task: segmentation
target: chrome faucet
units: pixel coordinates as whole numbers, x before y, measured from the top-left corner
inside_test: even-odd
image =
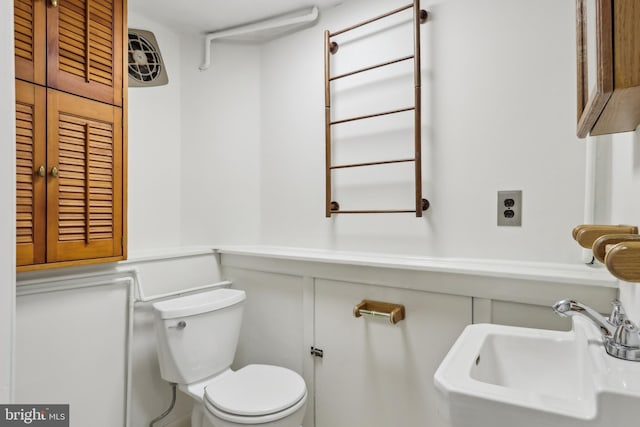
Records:
[[[557,302],[552,306],[555,313],[563,317],[581,316],[588,319],[599,328],[602,336],[604,346],[607,353],[612,356],[621,359],[631,361],[640,361],[640,329],[628,319],[620,302],[617,300],[612,301],[613,309],[608,319],[591,308],[573,300],[566,299]]]
[[[566,299],[556,302],[552,307],[555,313],[562,317],[582,316],[587,318],[599,328],[603,337],[611,337],[614,335],[617,324],[613,324],[610,320],[601,315],[596,311],[585,305],[573,300]],[[614,303],[620,304],[616,300]]]

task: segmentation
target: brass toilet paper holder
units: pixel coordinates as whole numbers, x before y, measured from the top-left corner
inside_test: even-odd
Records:
[[[353,308],[354,317],[369,316],[369,317],[388,318],[391,324],[395,324],[404,319],[405,317],[405,309],[404,305],[370,300],[363,300]]]

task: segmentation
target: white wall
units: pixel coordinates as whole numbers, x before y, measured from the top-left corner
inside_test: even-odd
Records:
[[[636,225],[640,224],[640,199],[638,195],[640,191],[640,128],[633,132],[613,135],[598,142],[604,146],[600,153],[601,159],[598,172],[602,182],[602,188],[598,202],[606,206],[601,215],[606,222],[614,224],[627,224]],[[640,289],[637,284],[620,283],[620,298],[631,319],[640,324]]]
[[[606,144],[611,152],[609,169],[610,173],[610,192],[601,196],[601,202],[609,204],[609,219],[611,223],[628,224],[640,224],[640,198],[635,196],[640,188],[640,128],[635,132],[630,132],[609,136],[610,140],[599,141],[600,144]]]
[[[565,1],[493,0],[489,1],[459,0],[423,1],[423,7],[431,12],[430,21],[423,26],[423,194],[433,205],[422,220],[409,214],[340,216],[332,219],[324,219],[324,154],[323,29],[336,30],[399,6],[395,0],[376,1],[354,0],[323,13],[319,25],[268,44],[262,49],[262,161],[261,186],[262,208],[262,244],[445,256],[573,262],[579,259],[579,252],[571,238],[570,230],[582,221],[584,185],[584,145],[575,138],[575,3]],[[392,178],[389,185],[379,184],[378,171],[369,170],[372,186],[363,178],[346,178],[336,189],[343,207],[365,208],[361,193],[377,206],[393,200],[402,187],[412,189],[410,174],[383,172]],[[376,84],[346,83],[333,105],[352,97],[367,100],[370,92],[382,90],[390,104],[360,102],[360,114],[394,108],[399,98],[391,93],[407,72],[390,69],[378,73]],[[387,160],[387,151],[379,147],[382,136],[371,124],[334,145],[354,158]],[[496,194],[497,190],[523,190],[523,227],[496,227]],[[350,53],[345,45],[332,60],[336,62],[350,54],[374,61],[366,47]],[[389,126],[391,136],[402,135],[402,123]],[[393,45],[402,46],[394,30]]]
[[[247,45],[215,43],[212,49],[212,67],[204,72],[198,71],[203,57],[204,36],[182,33],[189,29],[170,29],[135,12],[135,1],[130,1],[129,27],[153,31],[157,39],[169,74],[169,85],[155,88],[129,88],[129,250],[135,252],[161,247],[201,244],[256,244],[259,235],[260,217],[260,68],[260,47]]]
[[[214,42],[212,49],[212,66],[204,72],[197,70],[203,59],[204,37],[184,35],[181,40],[182,68],[182,202],[182,235],[184,244],[256,244],[259,234],[261,205],[260,194],[260,153],[261,149],[260,84],[260,48],[256,46]]]
[[[15,301],[15,160],[15,110],[13,50],[13,1],[0,2],[0,67],[3,71],[0,81],[0,139],[0,202],[0,402],[9,402],[13,399],[12,384],[13,340]]]
[[[423,193],[433,207],[420,220],[409,214],[340,216],[324,219],[324,152],[323,29],[335,30],[398,6],[396,0],[367,1],[353,0],[323,12],[319,23],[311,28],[260,46],[215,42],[212,48],[213,67],[202,73],[197,68],[203,57],[203,37],[168,28],[131,13],[130,26],[156,31],[171,78],[168,88],[130,89],[129,171],[130,250],[179,245],[262,244],[423,255],[561,262],[578,262],[580,254],[569,233],[583,219],[584,146],[575,136],[575,63],[574,5],[570,2],[514,0],[443,0],[422,1],[432,16],[423,28]],[[410,166],[402,165],[334,173],[336,194],[343,207],[411,207],[413,186]],[[346,82],[336,90],[335,117],[366,113],[406,103],[409,70],[391,67],[369,77]],[[373,121],[351,131],[336,128],[336,161],[386,160],[412,148],[404,142],[398,143],[400,150],[388,149],[389,142],[411,134],[406,119],[377,124]],[[402,45],[404,24],[393,27],[391,41],[378,50],[346,42],[335,59],[336,70],[369,64],[397,54],[384,49]],[[496,191],[523,189],[523,227],[496,227]],[[381,90],[386,101],[374,103],[372,93]]]
[[[128,216],[128,250],[132,252],[162,247],[180,246],[180,222],[182,206],[181,183],[181,106],[180,102],[181,90],[181,59],[179,38],[174,31],[129,10],[129,27],[152,31],[156,37],[168,72],[169,84],[157,87],[129,88],[128,151],[129,155]]]

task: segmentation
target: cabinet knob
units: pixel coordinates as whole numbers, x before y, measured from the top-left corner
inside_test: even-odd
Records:
[[[43,177],[45,176],[46,172],[45,168],[44,166],[40,166],[37,172],[38,176]]]
[[[58,0],[50,0],[50,3],[52,7],[57,7],[58,5]]]
[[[51,171],[51,175],[54,177],[58,177],[59,173],[59,171],[57,167],[52,167]]]

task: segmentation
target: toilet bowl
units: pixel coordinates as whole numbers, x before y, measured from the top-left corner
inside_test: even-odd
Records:
[[[162,379],[179,384],[178,388],[194,400],[191,422],[192,427],[235,427],[247,425],[258,425],[262,427],[300,427],[306,407],[307,391],[304,381],[298,373],[283,367],[258,364],[251,364],[235,371],[230,368],[236,349],[242,317],[243,304],[246,298],[244,291],[233,289],[219,289],[202,293],[168,300],[153,304],[158,356]]]

